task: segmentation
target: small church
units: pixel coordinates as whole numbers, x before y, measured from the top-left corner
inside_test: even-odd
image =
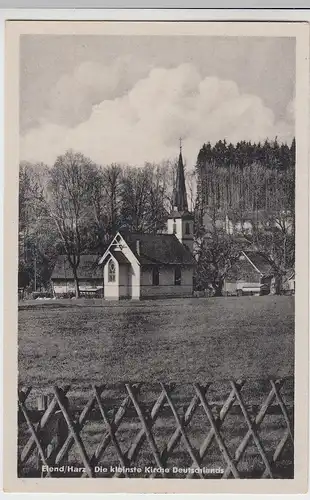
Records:
[[[189,212],[188,207],[182,152],[180,148],[177,170],[176,183],[173,195],[173,207],[167,221],[167,232],[162,234],[152,234],[132,233],[120,231],[116,233],[110,244],[99,261],[99,266],[103,266],[104,284],[104,299],[117,300],[124,298],[134,299],[164,297],[187,297],[193,294],[193,277],[196,264],[193,254],[194,222],[193,214]]]

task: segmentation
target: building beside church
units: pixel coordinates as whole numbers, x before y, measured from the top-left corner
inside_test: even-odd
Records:
[[[241,252],[238,260],[229,271],[225,279],[223,289],[224,295],[236,295],[240,296],[245,295],[267,295],[271,292],[271,288],[273,276],[272,266],[266,258],[258,252],[254,250],[247,250]]]
[[[193,294],[193,278],[196,262],[193,256],[194,219],[188,208],[182,151],[180,151],[177,169],[176,184],[173,195],[173,208],[168,217],[167,232],[162,234],[144,234],[121,231],[117,232],[105,252],[99,260],[99,266],[103,266],[104,284],[104,298],[117,300],[123,298],[136,299],[162,297],[187,297]]]
[[[99,256],[93,254],[89,255],[84,254],[80,256],[80,263],[78,272],[80,292],[81,296],[92,297],[101,297],[103,294],[103,272],[102,268],[98,266],[98,260]],[[55,297],[60,297],[75,296],[75,286],[73,272],[66,255],[58,255],[51,277],[52,290]]]

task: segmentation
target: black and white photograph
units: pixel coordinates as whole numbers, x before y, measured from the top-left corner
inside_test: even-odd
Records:
[[[296,133],[297,36],[268,34],[218,34],[205,23],[205,30],[163,30],[161,34],[144,31],[87,32],[21,34],[19,38],[18,269],[17,289],[18,305],[17,477],[30,479],[71,478],[117,478],[216,480],[220,479],[293,480],[297,471],[294,463],[295,277],[296,188],[298,137]]]

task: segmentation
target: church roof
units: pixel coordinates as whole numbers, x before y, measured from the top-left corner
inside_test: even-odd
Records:
[[[104,264],[110,257],[110,254],[116,259],[118,263],[130,265],[130,263],[126,256],[120,251],[118,251],[110,249],[106,256],[104,260],[100,262],[100,264]]]
[[[155,234],[129,233],[120,233],[142,266],[143,265],[154,265],[158,264],[173,265],[195,265],[196,261],[190,251],[179,241],[175,235],[171,234]]]

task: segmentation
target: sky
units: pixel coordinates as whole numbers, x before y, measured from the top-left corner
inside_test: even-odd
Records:
[[[166,36],[66,35],[22,35],[20,46],[20,160],[53,164],[57,156],[69,149],[81,152],[98,164],[123,163],[139,166],[147,162],[159,162],[177,157],[180,137],[183,143],[183,153],[187,165],[194,166],[200,148],[204,142],[214,142],[225,139],[234,143],[241,140],[262,141],[266,139],[291,142],[294,132],[295,58],[295,40],[290,38],[262,37]]]

